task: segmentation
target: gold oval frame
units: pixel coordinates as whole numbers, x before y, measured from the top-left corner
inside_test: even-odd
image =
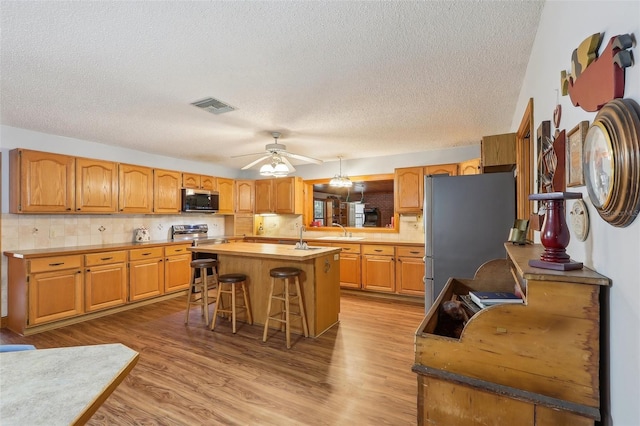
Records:
[[[593,205],[601,217],[610,224],[617,227],[625,227],[631,224],[639,214],[640,206],[640,106],[634,101],[630,99],[615,99],[606,104],[598,113],[588,132],[598,129],[602,130],[611,148],[613,159],[612,176],[613,182],[611,188],[605,200],[601,205],[592,198],[598,189],[593,187],[593,181],[588,175],[583,176]],[[583,153],[583,172],[586,174],[591,161],[593,161],[586,147]]]

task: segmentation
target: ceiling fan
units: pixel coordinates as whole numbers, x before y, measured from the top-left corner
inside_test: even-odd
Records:
[[[266,160],[266,164],[261,167],[261,174],[266,175],[283,176],[296,170],[287,158],[294,158],[303,161],[316,164],[320,164],[324,161],[318,159],[288,152],[285,145],[278,143],[278,138],[282,135],[278,132],[271,132],[275,142],[265,146],[265,155],[241,168],[241,170],[246,170]],[[264,154],[264,153],[253,153],[231,157],[234,158]]]

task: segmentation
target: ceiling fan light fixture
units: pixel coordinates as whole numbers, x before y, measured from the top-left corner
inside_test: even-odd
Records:
[[[269,163],[265,164],[260,168],[260,174],[263,176],[272,176],[275,170],[275,168]]]
[[[348,188],[352,187],[353,183],[347,176],[343,176],[342,174],[342,170],[341,165],[342,157],[339,157],[340,163],[340,174],[334,176],[329,183],[329,186],[333,187],[337,187]]]

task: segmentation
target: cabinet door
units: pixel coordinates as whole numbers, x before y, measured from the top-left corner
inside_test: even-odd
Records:
[[[460,163],[459,164],[459,175],[472,175],[481,173],[480,158],[470,160]]]
[[[255,180],[255,213],[271,213],[275,211],[274,203],[273,190],[273,179],[268,179],[264,180]]]
[[[82,270],[77,269],[32,274],[29,279],[29,290],[28,294],[29,302],[29,326],[76,316],[83,313]]]
[[[157,258],[153,259],[149,259],[133,261],[130,262],[130,271],[129,276],[130,292],[129,297],[131,301],[135,301],[161,295],[164,289],[164,271],[162,258]]]
[[[289,178],[279,178],[274,180],[274,192],[275,212],[282,214],[302,214],[302,183],[301,178],[295,177]]]
[[[75,207],[75,161],[74,157],[35,151],[17,149],[10,152],[10,213],[52,213],[71,212]]]
[[[164,289],[165,293],[186,289],[189,287],[191,276],[191,269],[190,265],[192,258],[191,254],[187,252],[186,254],[167,256],[165,259],[165,272]]]
[[[398,213],[410,213],[421,212],[423,207],[424,173],[423,167],[412,167],[410,168],[400,168],[395,170],[394,188],[395,210]]]
[[[76,201],[76,211],[80,212],[95,213],[112,213],[117,211],[118,195],[118,181],[117,164],[114,162],[97,160],[82,158],[76,158],[75,165],[76,169],[75,176],[76,193],[75,197]]]
[[[444,174],[452,176],[458,175],[458,163],[452,164],[444,164],[425,166],[424,173],[426,175],[431,175]]]
[[[361,289],[361,264],[360,255],[356,254],[350,254],[340,253],[340,286],[346,288],[350,288]]]
[[[218,213],[223,213],[230,214],[234,213],[235,191],[235,185],[233,179],[217,178],[218,189],[219,195],[219,208]]]
[[[364,289],[385,292],[394,292],[395,290],[394,257],[388,256],[363,255],[361,264],[362,266],[362,288]]]
[[[198,174],[186,173],[182,173],[182,187],[186,188],[199,189],[201,184],[201,176]]]
[[[123,213],[151,213],[153,206],[153,172],[150,168],[139,166],[123,164],[119,164],[119,211]]]
[[[209,190],[212,191],[216,191],[217,189],[217,185],[216,178],[212,176],[201,175],[200,178],[200,185],[201,189]]]
[[[396,285],[397,292],[401,294],[423,296],[424,294],[424,283],[423,279],[425,274],[425,266],[422,258],[412,257],[398,257],[396,266],[397,270]]]
[[[498,135],[486,136],[482,138],[481,147],[482,166],[485,167],[512,165],[516,164],[516,144],[515,133],[510,133]]]
[[[154,193],[153,200],[154,207],[153,211],[156,213],[179,213],[181,209],[181,202],[180,183],[181,175],[179,172],[155,169],[154,172]]]
[[[88,267],[85,272],[85,308],[86,312],[90,312],[125,304],[127,300],[126,287],[126,278],[127,274],[126,263],[117,263],[113,264],[101,265]]]
[[[255,185],[253,180],[238,180],[235,182],[236,188],[236,204],[235,209],[236,213],[245,213],[252,214],[254,211],[254,199]]]

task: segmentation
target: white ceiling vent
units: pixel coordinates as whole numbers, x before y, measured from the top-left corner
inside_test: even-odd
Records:
[[[235,110],[235,108],[223,102],[213,98],[207,98],[191,103],[195,106],[203,109],[211,113],[216,114],[220,114]]]

